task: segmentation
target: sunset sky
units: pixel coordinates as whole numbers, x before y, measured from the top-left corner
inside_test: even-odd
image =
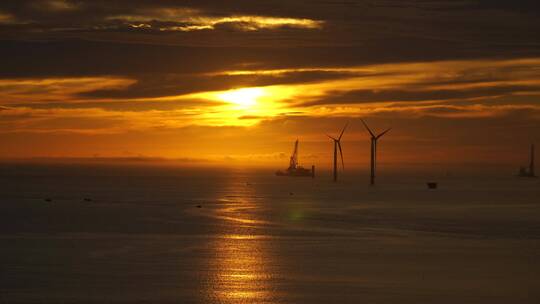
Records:
[[[453,0],[449,1],[318,1],[296,0],[270,1],[236,0],[229,1],[205,0],[190,1],[156,0],[104,1],[94,0],[22,0],[0,2],[0,158],[65,157],[150,157],[285,167],[295,139],[300,138],[300,163],[330,164],[334,144],[324,134],[336,135],[347,121],[351,124],[343,139],[345,162],[353,166],[367,166],[370,140],[359,119],[364,118],[376,131],[394,127],[379,143],[380,162],[409,163],[468,163],[481,162],[526,163],[529,143],[540,142],[540,5],[538,1]]]

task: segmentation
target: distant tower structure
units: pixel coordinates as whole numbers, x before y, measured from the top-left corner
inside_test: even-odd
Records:
[[[536,177],[535,172],[535,162],[534,164],[535,156],[535,145],[533,144],[531,144],[530,159],[529,172],[532,177]]]
[[[536,177],[535,172],[535,145],[531,143],[530,154],[530,160],[529,167],[521,167],[519,171],[518,176],[523,177]]]

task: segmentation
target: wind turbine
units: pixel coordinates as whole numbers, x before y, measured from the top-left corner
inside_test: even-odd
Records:
[[[371,167],[370,184],[373,185],[375,184],[376,164],[377,144],[377,140],[389,131],[390,131],[391,128],[388,129],[376,136],[371,130],[365,122],[361,119],[362,122],[370,134],[371,136]]]
[[[337,149],[339,148],[342,163],[342,167],[344,170],[344,163],[343,158],[342,149],[340,141],[346,128],[347,128],[348,123],[346,123],[338,138],[333,137],[329,135],[326,135],[334,141],[334,150],[333,161],[334,159],[333,166],[333,179],[335,183],[337,180]]]

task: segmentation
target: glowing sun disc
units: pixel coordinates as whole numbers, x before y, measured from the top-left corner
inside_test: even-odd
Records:
[[[265,94],[263,88],[243,88],[239,89],[227,91],[218,95],[218,98],[224,101],[236,104],[243,107],[249,107],[253,106],[257,104],[257,99]]]

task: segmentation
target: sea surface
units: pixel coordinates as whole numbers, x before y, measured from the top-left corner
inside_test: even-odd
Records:
[[[369,187],[366,172],[350,170],[333,184],[327,171],[314,178],[274,177],[273,170],[188,168],[171,166],[84,164],[11,164],[0,165],[0,303],[453,303],[540,303],[540,179],[521,179],[502,172],[498,175],[441,174],[428,177],[439,182],[439,190],[427,190],[427,176],[382,170],[376,187]]]

